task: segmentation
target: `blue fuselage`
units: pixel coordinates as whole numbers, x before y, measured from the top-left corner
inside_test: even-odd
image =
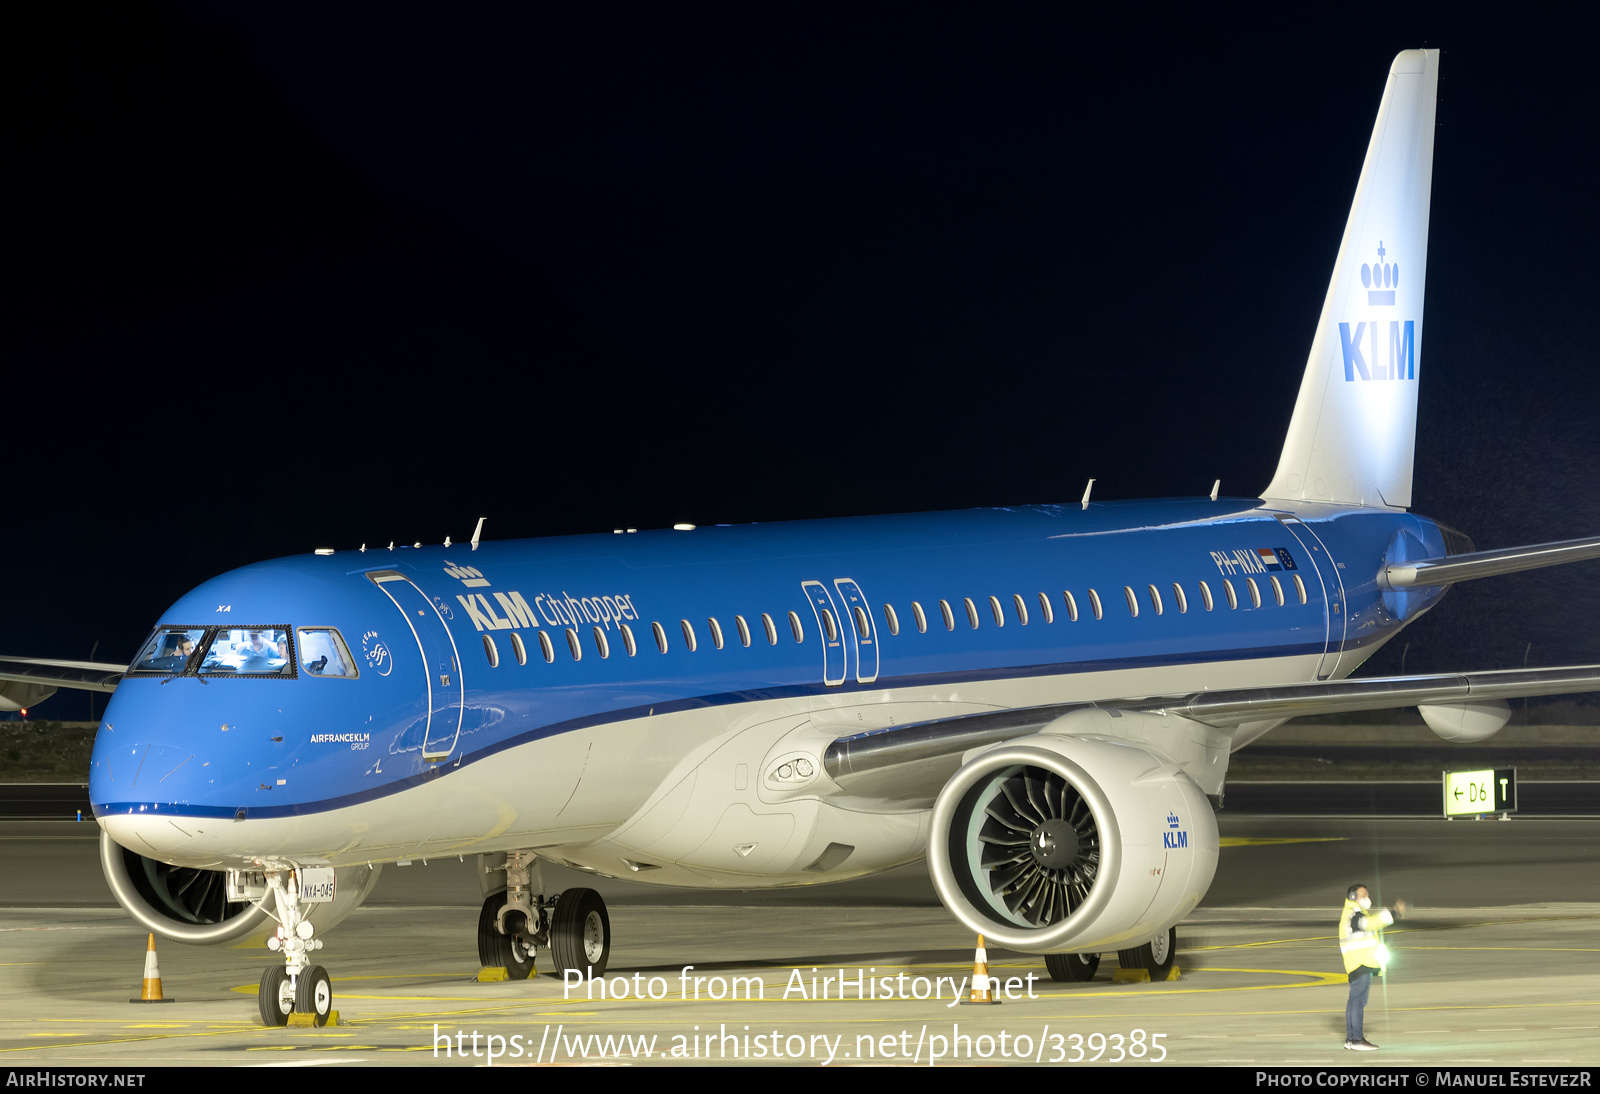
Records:
[[[97,816],[137,813],[218,818],[302,817],[390,796],[571,731],[670,713],[766,700],[1144,668],[1302,659],[1304,679],[1345,675],[1435,599],[1437,592],[1385,593],[1375,579],[1383,562],[1445,554],[1440,530],[1427,519],[1393,511],[1306,506],[1267,509],[1261,501],[1201,499],[995,509],[505,542],[312,555],[268,561],[217,577],[176,602],[160,623],[199,628],[337,628],[358,673],[353,678],[317,675],[299,658],[293,672],[271,677],[198,675],[194,672],[131,674],[114,693],[95,743],[89,793]]]

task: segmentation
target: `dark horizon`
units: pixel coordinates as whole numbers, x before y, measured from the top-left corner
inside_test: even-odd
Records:
[[[1074,500],[1093,476],[1097,499],[1256,492],[1271,478],[1390,60],[1403,47],[1442,47],[1414,507],[1492,548],[1600,533],[1594,175],[1597,94],[1587,74],[1552,51],[1586,26],[1479,20],[1451,9],[1392,11],[1360,33],[1327,30],[1326,20],[1132,25],[1060,10],[487,8],[443,16],[431,8],[97,4],[10,16],[21,120],[8,311],[13,499],[5,567],[8,655],[127,659],[172,600],[222,570],[311,548],[466,538],[481,515],[492,538]],[[1444,671],[1600,661],[1591,615],[1600,565],[1590,563],[1462,585],[1362,672]],[[38,708],[44,718],[84,701],[59,696]]]

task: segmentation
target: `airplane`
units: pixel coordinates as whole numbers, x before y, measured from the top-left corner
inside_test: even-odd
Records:
[[[1159,976],[1172,967],[1177,925],[1204,897],[1218,862],[1217,824],[1231,754],[1293,716],[1413,705],[1444,739],[1481,741],[1509,720],[1508,698],[1600,690],[1600,665],[1357,679],[1350,674],[1461,581],[1600,557],[1600,537],[1483,552],[1446,525],[1410,512],[1439,52],[1408,49],[1393,60],[1276,473],[1257,498],[1210,496],[1134,502],[1079,501],[954,512],[642,531],[509,542],[484,540],[482,519],[468,542],[332,549],[246,566],[200,585],[165,612],[131,665],[0,658],[0,704],[17,710],[63,687],[112,693],[96,736],[88,785],[106,877],[117,900],[140,924],[170,940],[213,945],[263,933],[275,953],[257,993],[262,1022],[280,1026],[296,1011],[327,1021],[333,981],[316,957],[329,930],[363,903],[386,865],[472,854],[484,896],[477,934],[481,963],[526,979],[542,951],[558,973],[605,974],[613,940],[604,900],[590,888],[545,891],[541,862],[663,886],[749,889],[842,881],[926,859],[937,894],[956,919],[997,945],[1040,955],[1057,981],[1090,979],[1105,951]]]

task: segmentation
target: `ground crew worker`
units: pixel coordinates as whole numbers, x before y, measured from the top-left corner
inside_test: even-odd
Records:
[[[1346,1050],[1371,1051],[1379,1047],[1364,1039],[1363,1018],[1372,976],[1381,973],[1387,961],[1387,951],[1382,940],[1381,930],[1405,915],[1406,903],[1398,899],[1393,910],[1380,909],[1374,914],[1369,891],[1365,885],[1357,884],[1348,889],[1338,925],[1338,940],[1350,987],[1346,1010]]]

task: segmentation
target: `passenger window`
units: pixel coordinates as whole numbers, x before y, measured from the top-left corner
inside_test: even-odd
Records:
[[[1284,594],[1279,578],[1274,575],[1268,577],[1273,589],[1275,599],[1277,606],[1284,606],[1285,600]]]
[[[682,634],[687,648],[692,653],[697,651],[697,642],[695,632],[690,622],[686,619],[680,620]]]
[[[661,654],[666,654],[668,651],[667,635],[662,625],[658,622],[652,622],[651,626],[654,639],[658,649]]]
[[[1041,592],[1038,595],[1042,616],[1047,624],[1053,623],[1053,611],[1050,599],[1045,593]]]
[[[941,612],[941,616],[946,627],[947,631],[953,631],[955,626],[953,613],[948,601],[942,599],[939,601]]]
[[[1253,607],[1259,608],[1262,602],[1259,588],[1254,578],[1247,578],[1246,582],[1250,595]]]
[[[794,639],[797,644],[802,644],[804,640],[804,633],[802,623],[797,613],[791,610],[788,613],[789,622]]]
[[[1158,590],[1153,584],[1148,584],[1147,588],[1154,612],[1158,615],[1164,614],[1164,610],[1163,603]]]
[[[511,639],[514,655],[519,666],[525,666],[527,662],[527,653],[525,645],[521,637],[517,632],[513,631]]]
[[[1200,580],[1198,584],[1200,589],[1204,608],[1207,612],[1214,610],[1214,603],[1210,587],[1206,581]]]
[[[871,625],[864,609],[858,606],[853,609],[857,626],[858,636],[863,639],[870,640],[871,636]]]
[[[821,611],[822,622],[826,632],[826,641],[830,643],[838,641],[839,635],[837,622],[831,610],[824,607]]]
[[[1137,618],[1139,614],[1139,608],[1135,593],[1130,586],[1124,586],[1125,599],[1132,618]]]
[[[963,598],[965,610],[970,626],[974,630],[978,628],[979,622],[978,614],[974,603],[970,597]]]
[[[897,615],[892,605],[885,603],[883,606],[884,616],[891,635],[896,636],[899,634],[899,625]]]
[[[597,651],[602,659],[609,659],[609,643],[606,635],[600,626],[593,626],[593,637]]]
[[[481,636],[486,656],[488,663],[491,668],[497,668],[499,663],[499,657],[497,647],[492,637],[486,634]]]
[[[713,644],[715,649],[720,650],[724,648],[724,639],[722,629],[718,620],[713,617],[708,617],[708,625],[712,638]]]
[[[1238,606],[1238,601],[1236,593],[1230,579],[1224,579],[1223,584],[1226,597],[1230,610],[1236,610]]]
[[[916,626],[919,633],[926,633],[927,629],[927,619],[920,602],[914,601],[912,603],[913,613]]]
[[[569,627],[565,629],[566,638],[569,649],[574,661],[581,661],[582,655],[581,645],[575,629]]]
[[[541,630],[538,635],[544,660],[548,663],[553,663],[554,657],[554,651],[553,644],[549,636],[548,632]]]
[[[777,634],[774,621],[769,614],[763,612],[761,616],[764,629],[769,645],[777,645]]]
[[[743,616],[736,614],[735,618],[736,628],[738,632],[741,643],[745,648],[749,648],[752,644],[751,633],[748,625]]]
[[[1029,620],[1026,603],[1020,594],[1013,594],[1014,607],[1019,621],[1019,625],[1026,626]]]
[[[1089,594],[1093,615],[1096,620],[1103,620],[1103,605],[1098,593],[1094,588],[1089,588]]]
[[[629,625],[625,623],[619,623],[619,628],[624,640],[625,649],[629,657],[635,656],[637,652],[637,648],[634,635]]]
[[[1187,614],[1187,602],[1186,595],[1182,587],[1179,583],[1173,583],[1172,587],[1175,600],[1180,614]]]
[[[1303,605],[1307,603],[1307,595],[1306,588],[1299,574],[1294,574],[1293,580],[1296,587],[1299,603]]]
[[[1063,594],[1064,598],[1064,602],[1067,609],[1069,621],[1076,622],[1079,617],[1078,609],[1074,595],[1069,591],[1064,590]]]
[[[992,595],[988,598],[991,611],[996,627],[1003,627],[1005,624],[1002,607],[998,599]]]
[[[339,632],[334,628],[298,628],[297,633],[302,668],[311,676],[338,678],[354,678],[358,676],[358,670]]]

